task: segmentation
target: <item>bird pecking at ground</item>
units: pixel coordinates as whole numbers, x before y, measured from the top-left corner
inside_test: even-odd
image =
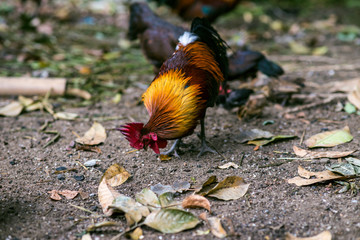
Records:
[[[145,106],[150,116],[148,121],[145,125],[142,123],[129,123],[123,126],[119,129],[129,142],[131,147],[138,149],[147,149],[149,146],[155,153],[160,154],[160,148],[166,148],[168,140],[176,140],[171,148],[166,152],[162,153],[168,155],[172,154],[177,155],[178,145],[181,139],[192,134],[200,121],[201,128],[200,136],[201,142],[199,157],[206,152],[217,152],[207,145],[205,135],[205,118],[207,107],[214,107],[218,94],[220,85],[224,82],[227,77],[228,64],[226,54],[227,45],[221,38],[217,32],[209,23],[206,19],[195,18],[192,23],[190,32],[185,32],[180,38],[175,51],[171,57],[165,61],[160,70],[142,97]]]

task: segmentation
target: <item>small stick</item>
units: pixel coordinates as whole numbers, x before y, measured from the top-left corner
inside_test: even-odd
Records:
[[[76,162],[82,167],[86,170],[88,170],[88,168],[79,161],[76,160],[75,162]]]
[[[306,130],[305,128],[300,139],[299,145],[302,145],[306,131]]]
[[[144,223],[139,223],[141,224],[136,224],[129,229],[117,235],[110,239],[113,240],[117,240],[121,239],[121,237],[125,234],[134,230],[138,227],[142,227],[140,226],[144,225]]]
[[[59,137],[60,139],[60,133],[57,133],[50,141],[43,146],[43,148],[45,148],[52,144],[53,143],[58,140]]]

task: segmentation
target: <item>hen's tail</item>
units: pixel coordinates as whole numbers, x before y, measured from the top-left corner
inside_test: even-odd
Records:
[[[283,74],[284,74],[284,72],[283,68],[274,62],[267,60],[264,56],[258,63],[258,70],[262,72],[264,74],[270,77],[277,77]]]

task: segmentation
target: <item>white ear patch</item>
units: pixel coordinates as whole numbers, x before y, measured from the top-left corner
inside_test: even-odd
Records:
[[[197,40],[198,38],[198,36],[192,33],[188,32],[184,32],[184,34],[179,37],[179,44],[180,44],[184,46],[188,45],[188,44],[193,42]],[[175,48],[178,49],[178,46]]]

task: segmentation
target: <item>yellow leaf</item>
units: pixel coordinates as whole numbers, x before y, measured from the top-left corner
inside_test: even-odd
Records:
[[[23,106],[20,102],[15,101],[1,108],[0,109],[0,115],[12,117],[18,116],[22,111],[24,107]]]
[[[109,185],[113,187],[118,186],[124,183],[131,175],[127,172],[125,168],[115,163],[116,164],[111,165],[105,172],[103,176],[103,179],[107,179],[106,180]]]

